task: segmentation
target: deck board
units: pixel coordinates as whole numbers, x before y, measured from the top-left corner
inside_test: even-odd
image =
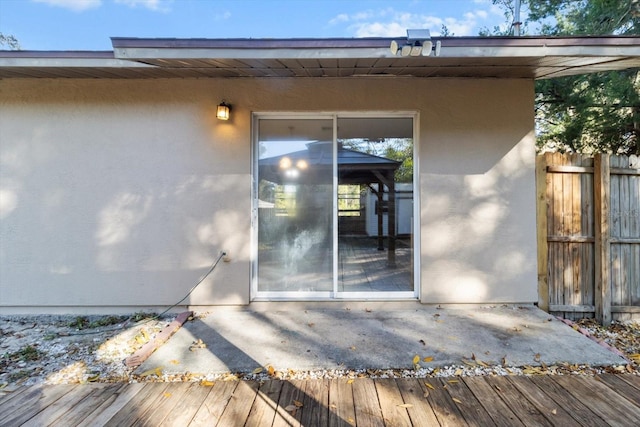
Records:
[[[234,392],[234,391],[239,382],[233,381],[222,381],[215,384],[202,402],[200,402],[199,408],[189,425],[198,426],[209,426],[217,424]]]
[[[0,398],[1,426],[152,425],[183,426],[207,425],[286,426],[422,426],[426,425],[473,426],[497,425],[606,426],[635,426],[640,417],[639,377],[628,374],[620,375],[604,374],[596,377],[578,376],[549,376],[469,377],[417,379],[371,379],[367,378],[323,380],[220,381],[211,386],[185,383],[94,384],[49,386],[39,385],[20,388]]]
[[[465,420],[468,426],[481,427],[495,424],[489,414],[484,408],[481,403],[467,386],[464,381],[460,381],[457,383],[448,383],[449,385],[446,389],[452,399],[458,399],[457,406]]]
[[[419,382],[424,380],[412,379],[397,381],[399,389],[405,403],[411,406],[406,409],[414,426],[419,426],[423,425],[428,426],[435,426],[439,424],[435,414],[431,406],[425,397],[425,393],[422,388]]]
[[[355,414],[353,398],[353,390],[352,385],[348,380],[342,379],[329,381],[329,418],[328,427],[343,427],[353,425],[355,425]]]
[[[567,411],[549,396],[527,377],[523,376],[513,376],[508,378],[511,383],[527,398],[536,409],[555,425],[560,425],[568,427],[579,427],[581,424],[576,421]]]
[[[441,426],[445,427],[456,426],[468,426],[456,403],[448,392],[446,388],[455,387],[461,382],[458,378],[448,380],[442,379],[425,379],[421,384],[424,393],[429,393],[426,398],[433,408],[435,414],[439,421]],[[427,386],[428,383],[431,387]]]
[[[399,426],[411,426],[411,421],[404,401],[401,393],[396,381],[392,379],[380,379],[375,381],[376,390],[378,395],[380,405],[385,425]]]
[[[353,394],[356,419],[356,424],[361,425],[375,427],[379,426],[384,427],[384,423],[376,390],[374,380],[366,378],[358,378],[353,383]]]
[[[572,418],[578,422],[581,426],[592,427],[606,425],[603,419],[589,409],[586,400],[578,399],[573,398],[567,391],[556,382],[549,377],[541,377],[533,376],[528,379],[536,385],[555,402],[562,408],[571,414]]]
[[[636,407],[605,385],[594,379],[587,381],[583,378],[579,376],[572,377],[566,376],[553,376],[552,379],[557,382],[569,393],[576,399],[582,399],[589,402],[589,407],[609,424],[616,426],[629,426],[636,425],[640,419],[640,408]]]

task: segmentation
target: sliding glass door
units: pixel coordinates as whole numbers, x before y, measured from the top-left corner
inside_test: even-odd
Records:
[[[259,115],[255,117],[254,172],[254,221],[255,237],[253,295],[257,299],[412,298],[417,296],[414,282],[413,123],[413,116],[363,117],[332,115],[318,117]]]

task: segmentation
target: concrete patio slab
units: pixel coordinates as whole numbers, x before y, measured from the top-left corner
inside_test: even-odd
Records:
[[[624,359],[598,344],[552,316],[532,305],[433,306],[410,302],[396,303],[369,302],[337,303],[272,303],[256,303],[244,308],[216,307],[207,314],[190,321],[138,368],[137,372],[160,368],[167,374],[188,372],[202,374],[233,372],[250,372],[258,367],[273,366],[276,370],[371,369],[412,368],[414,356],[433,358],[429,363],[421,362],[422,367],[438,367],[463,364],[461,359],[475,357],[489,364],[499,364],[504,357],[508,366],[516,366],[565,363],[599,366],[625,363]],[[192,346],[200,339],[205,346]]]

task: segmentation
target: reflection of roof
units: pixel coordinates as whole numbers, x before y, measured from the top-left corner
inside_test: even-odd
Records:
[[[162,78],[243,77],[337,77],[386,75],[424,77],[484,77],[541,79],[580,74],[640,67],[640,36],[550,37],[528,37],[433,37],[432,41],[441,43],[440,56],[394,56],[390,50],[391,41],[401,41],[405,37],[387,38],[268,39],[232,39],[112,38],[113,51],[100,52],[46,51],[0,51],[0,78],[20,77],[69,78]]]
[[[259,160],[259,168],[260,178],[275,182],[281,182],[285,180],[283,171],[280,166],[283,159],[288,158],[294,167],[300,161],[306,161],[307,170],[300,170],[300,175],[307,176],[308,181],[312,179],[318,182],[323,182],[332,177],[332,142],[315,142],[309,144],[307,149]],[[341,182],[362,183],[369,183],[379,181],[373,171],[386,174],[389,172],[393,173],[401,164],[401,162],[383,157],[357,151],[339,145],[337,153],[338,172]]]

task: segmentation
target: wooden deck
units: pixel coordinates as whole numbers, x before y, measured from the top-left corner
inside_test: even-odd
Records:
[[[640,376],[626,375],[576,376],[560,376],[460,377],[441,379],[346,379],[295,381],[270,380],[265,382],[243,381],[217,382],[213,384],[179,383],[95,384],[23,387],[0,398],[0,426],[77,426],[109,425],[114,426],[143,425],[156,426],[371,426],[524,426],[637,426],[640,421]]]

